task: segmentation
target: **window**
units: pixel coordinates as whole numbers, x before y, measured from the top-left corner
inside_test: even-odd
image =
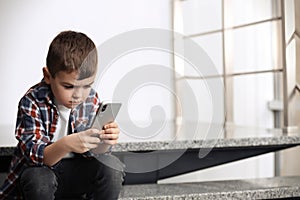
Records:
[[[274,112],[268,108],[268,103],[275,98],[275,91],[278,90],[276,82],[280,81],[278,74],[282,73],[281,36],[281,21],[280,2],[276,0],[209,0],[205,1],[189,0],[182,1],[176,0],[174,2],[174,30],[178,31],[184,35],[184,40],[191,40],[198,44],[213,62],[216,73],[206,74],[197,73],[187,61],[181,62],[175,60],[175,70],[180,71],[181,76],[178,78],[179,82],[183,80],[188,82],[195,93],[198,104],[199,121],[204,124],[211,123],[211,111],[216,112],[224,118],[218,122],[229,125],[249,127],[274,128]],[[220,93],[222,93],[223,108],[216,111],[211,104],[210,88],[202,85],[218,80],[223,82],[224,88]],[[179,86],[179,95],[184,95],[185,91],[181,91]],[[177,42],[175,37],[175,48]],[[183,106],[188,105],[188,101]]]

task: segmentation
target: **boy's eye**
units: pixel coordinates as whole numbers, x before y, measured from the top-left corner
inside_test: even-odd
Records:
[[[71,85],[64,85],[62,86],[66,89],[72,89],[77,88],[77,86]],[[88,89],[91,88],[91,85],[87,85],[83,86],[84,89]]]
[[[66,89],[73,89],[75,87],[72,85],[64,85],[63,87]]]

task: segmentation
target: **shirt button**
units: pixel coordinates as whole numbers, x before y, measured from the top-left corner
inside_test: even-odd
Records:
[[[60,117],[57,115],[55,115],[55,119],[58,119]]]

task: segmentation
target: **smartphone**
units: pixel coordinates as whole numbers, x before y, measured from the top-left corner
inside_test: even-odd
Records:
[[[102,103],[101,101],[100,107],[95,117],[92,127],[97,129],[102,130],[105,125],[114,121],[115,121],[117,115],[121,107],[121,103],[116,102],[112,102],[104,101]]]

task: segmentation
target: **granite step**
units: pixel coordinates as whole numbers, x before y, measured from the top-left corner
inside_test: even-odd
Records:
[[[194,200],[199,199],[203,200],[230,199],[252,200],[259,199],[300,199],[300,176],[292,176],[288,177],[282,177],[262,178],[256,179],[234,180],[215,181],[192,183],[161,184],[149,184],[129,185],[125,185],[122,190],[119,199],[122,200],[166,200],[177,199]]]
[[[114,147],[113,152],[126,165],[125,185],[138,184],[155,184],[159,180],[197,171],[224,164],[272,152],[276,152],[282,150],[295,147],[300,145],[300,133],[285,135],[279,130],[269,130],[265,131],[253,130],[240,130],[239,134],[230,134],[234,137],[227,137],[215,139],[205,139],[166,141],[136,142],[120,143]],[[254,134],[252,136],[250,132]]]
[[[204,169],[235,161],[285,149],[295,147],[300,145],[300,133],[290,134],[289,135],[283,134],[281,130],[255,130],[242,129],[229,134],[232,137],[221,137],[213,139],[203,139],[164,141],[155,141],[133,142],[120,143],[114,146],[113,150],[113,154],[117,156],[126,166],[125,185],[138,184],[155,184],[159,180]],[[0,172],[7,172],[14,148],[10,146],[0,146]]]
[[[261,178],[256,179],[234,180],[214,181],[191,183],[158,184],[146,184],[124,185],[120,194],[119,200],[175,200],[183,199],[186,200],[217,200],[232,200],[230,199],[239,200],[273,199],[300,199],[300,176],[292,176],[288,177],[283,177]]]

